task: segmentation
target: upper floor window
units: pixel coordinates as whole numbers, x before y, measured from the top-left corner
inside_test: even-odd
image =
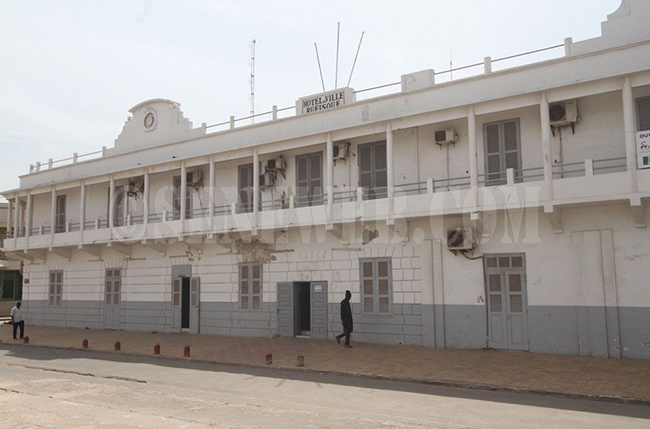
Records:
[[[386,143],[385,141],[378,142],[359,145],[358,149],[359,169],[359,186],[364,189],[364,199],[370,199],[385,198],[387,195],[387,166]]]
[[[505,184],[507,179],[506,170],[510,168],[514,169],[516,183],[521,181],[521,152],[519,119],[513,119],[504,121],[496,122],[485,124],[483,128],[485,161],[485,182],[487,186],[492,186]]]
[[[261,310],[262,283],[262,263],[243,263],[239,265],[240,301],[240,309],[245,310]]]
[[[241,213],[249,212],[253,212],[253,163],[249,164],[241,165],[238,168],[238,202],[237,211]]]
[[[59,195],[56,199],[55,224],[55,232],[57,233],[66,232],[66,195]]]
[[[637,99],[638,128],[638,131],[645,131],[650,130],[650,97],[645,97],[643,98]]]
[[[49,271],[49,291],[48,295],[49,299],[49,305],[54,306],[60,306],[62,303],[62,289],[63,275],[63,271]]]
[[[374,314],[391,314],[392,280],[392,264],[390,258],[369,258],[360,260],[361,296],[363,313]]]
[[[297,194],[295,200],[295,207],[318,205],[323,204],[322,173],[322,152],[302,155],[296,157],[296,188]]]

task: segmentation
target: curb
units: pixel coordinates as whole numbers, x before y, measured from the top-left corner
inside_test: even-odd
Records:
[[[352,377],[363,379],[402,382],[437,386],[477,390],[550,396],[565,398],[622,404],[650,406],[650,400],[636,398],[605,395],[598,395],[575,392],[568,392],[551,390],[520,388],[509,386],[478,383],[450,380],[392,376],[331,370],[321,370],[313,368],[297,367],[287,367],[275,365],[238,363],[192,358],[179,357],[109,350],[98,350],[70,347],[0,342],[0,345],[5,345],[19,347],[36,347],[48,349],[63,350],[96,353],[103,353],[116,355],[144,357],[174,361],[216,365],[233,367],[276,370],[326,375],[332,375]]]

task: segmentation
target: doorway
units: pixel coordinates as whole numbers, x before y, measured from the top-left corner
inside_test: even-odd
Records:
[[[171,312],[171,332],[178,332],[188,331],[191,333],[199,333],[200,327],[199,311],[200,301],[200,277],[192,277],[191,265],[172,266]]]
[[[525,270],[525,254],[491,254],[484,257],[485,278],[487,291],[488,331],[488,344],[490,348],[513,350],[528,350],[527,315],[526,279]]]
[[[324,339],[328,338],[327,321],[327,282],[289,282],[277,284],[278,292],[278,335],[288,337],[303,337]]]
[[[181,301],[181,329],[189,331],[190,325],[190,278],[186,277],[181,279],[181,288],[182,292]]]

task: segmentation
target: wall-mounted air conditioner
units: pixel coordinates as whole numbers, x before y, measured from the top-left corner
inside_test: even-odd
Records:
[[[135,178],[128,181],[128,195],[131,196],[136,196],[136,198],[138,194],[142,194],[144,191],[144,179],[142,178]]]
[[[286,171],[286,161],[281,155],[280,157],[267,160],[265,168],[265,172],[273,172],[275,173],[280,172],[285,179],[286,177],[285,173]]]
[[[435,131],[434,136],[434,140],[436,144],[441,145],[450,144],[454,144],[458,141],[458,136],[453,128],[443,130]]]
[[[272,188],[276,185],[277,173],[271,170],[268,170],[259,176],[259,183],[260,189],[264,190]]]
[[[202,184],[202,172],[200,171],[192,171],[194,172],[189,172],[187,175],[187,186],[196,188],[201,186]]]
[[[336,160],[345,160],[348,158],[349,154],[350,143],[348,142],[346,143],[340,143],[333,146],[333,159]]]
[[[464,251],[473,250],[476,246],[474,229],[470,227],[457,227],[455,228],[451,228],[447,230],[447,242],[448,250],[453,251]]]
[[[581,120],[579,113],[577,99],[549,104],[549,114],[551,127],[556,128],[571,126],[574,130],[574,126]]]

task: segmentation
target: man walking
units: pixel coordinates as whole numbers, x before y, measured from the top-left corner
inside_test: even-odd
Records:
[[[13,339],[16,340],[16,336],[18,328],[20,327],[20,339],[23,339],[24,333],[24,321],[22,312],[21,307],[21,303],[19,300],[11,310],[11,315],[13,326]]]
[[[353,321],[351,308],[350,303],[351,293],[348,289],[345,293],[345,299],[341,301],[340,308],[341,319],[343,327],[343,333],[335,337],[337,341],[340,345],[341,338],[345,336],[345,348],[351,348],[350,343],[350,336],[353,330]]]

